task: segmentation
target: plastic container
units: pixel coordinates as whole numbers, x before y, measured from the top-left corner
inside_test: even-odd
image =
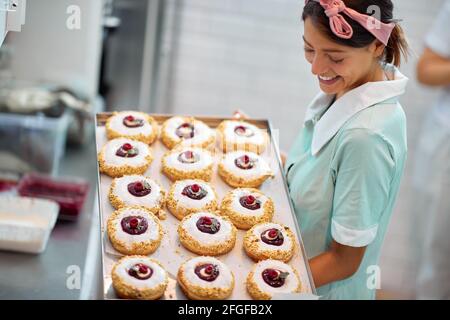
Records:
[[[58,178],[58,179],[43,175],[35,174],[27,174],[19,181],[18,191],[19,195],[23,196],[47,199],[55,201],[59,204],[59,219],[64,220],[76,220],[81,212],[83,208],[89,189],[88,183],[81,179],[73,177]]]
[[[5,192],[11,192],[11,191],[16,189],[18,185],[18,180],[15,180],[11,178],[2,177],[0,174],[0,194],[1,194]]]
[[[66,113],[57,118],[52,118],[41,115],[25,115],[4,113],[0,113],[0,170],[23,173],[32,171],[36,171],[47,174],[56,175],[59,169],[60,160],[64,154],[65,149],[67,132],[70,116]]]
[[[27,197],[8,197],[0,197],[0,249],[5,250],[32,253],[42,253],[46,248],[49,237],[57,219],[59,207],[57,203],[50,200],[26,198]]]

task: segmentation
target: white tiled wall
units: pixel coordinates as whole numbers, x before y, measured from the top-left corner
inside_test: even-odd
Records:
[[[319,90],[316,80],[310,75],[310,67],[303,58],[302,43],[303,26],[300,18],[303,1],[294,0],[170,0],[170,4],[174,5],[178,24],[172,44],[174,49],[165,110],[178,113],[228,115],[236,108],[244,109],[251,116],[271,119],[276,128],[280,128],[281,148],[287,150],[298,132],[307,105]],[[400,194],[381,257],[382,279],[382,289],[399,293],[403,297],[414,297],[414,272],[413,247],[411,243],[412,232],[411,201],[410,176],[417,138],[423,116],[436,96],[436,92],[422,87],[415,80],[415,65],[422,48],[424,36],[440,6],[442,0],[415,1],[407,0],[395,0],[396,18],[401,18],[412,48],[412,55],[408,63],[402,66],[402,71],[411,79],[408,94],[401,100],[408,118],[409,159]]]
[[[306,105],[314,96],[318,89],[317,84],[310,78],[303,62],[301,37],[302,33],[300,17],[301,7],[297,1],[287,0],[260,0],[230,1],[189,0],[172,2],[178,5],[177,13],[179,34],[176,40],[176,50],[167,107],[173,111],[200,114],[218,114],[229,115],[235,108],[241,108],[254,117],[270,117],[276,127],[290,128],[282,131],[282,147],[286,149],[297,133]]]

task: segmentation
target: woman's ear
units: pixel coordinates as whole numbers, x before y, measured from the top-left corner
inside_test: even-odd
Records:
[[[372,54],[374,59],[380,58],[383,54],[385,49],[385,45],[380,42],[379,40],[375,40],[375,41],[371,43],[368,47],[368,51]]]
[[[385,49],[385,45],[378,40],[377,40],[373,42],[374,48],[374,58],[380,58],[383,54]]]

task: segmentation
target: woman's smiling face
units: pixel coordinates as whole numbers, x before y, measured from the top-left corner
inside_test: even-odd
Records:
[[[360,48],[355,48],[339,44],[332,41],[316,27],[310,18],[305,19],[305,29],[303,38],[305,45],[305,58],[311,65],[311,70],[313,74],[317,76],[319,81],[321,90],[328,94],[336,94],[338,98],[347,92],[369,81],[379,81],[382,76],[382,70],[378,62],[378,58],[383,54],[384,46],[376,41],[366,47]]]

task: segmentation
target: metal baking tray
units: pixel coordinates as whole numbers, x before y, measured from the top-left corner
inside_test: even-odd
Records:
[[[278,132],[274,131],[269,120],[263,119],[248,119],[247,121],[266,131],[270,137],[268,145],[262,155],[269,164],[275,175],[272,179],[267,180],[259,189],[272,198],[275,204],[275,213],[273,221],[288,225],[296,235],[298,243],[295,253],[289,264],[298,270],[303,289],[301,294],[291,295],[284,295],[279,298],[296,299],[302,299],[305,295],[316,294],[298,224],[290,198],[282,166],[278,145]],[[167,219],[161,221],[165,232],[160,247],[150,256],[161,262],[169,274],[169,284],[162,299],[173,300],[185,300],[185,296],[177,284],[176,277],[177,271],[181,263],[196,255],[188,251],[179,243],[176,228],[179,222],[166,208]],[[104,299],[117,299],[112,284],[111,274],[112,266],[121,256],[112,246],[106,233],[106,223],[109,216],[114,210],[108,200],[108,193],[112,178],[98,172],[98,191],[100,222],[101,227],[102,273]],[[243,238],[246,231],[238,230],[237,239],[234,249],[227,254],[217,257],[228,265],[234,274],[235,278],[235,287],[230,299],[237,300],[246,300],[251,299],[245,287],[245,280],[254,263],[245,253],[243,247]],[[172,182],[161,173],[161,157],[168,150],[159,139],[151,146],[154,159],[150,167],[145,174],[158,181],[167,192]],[[97,155],[107,140],[105,129],[105,122],[113,113],[98,113],[96,117],[96,141]],[[215,188],[221,201],[227,192],[232,189],[221,180],[217,173],[216,165],[211,183]],[[215,129],[224,120],[233,120],[230,118],[226,118],[199,116],[193,116]],[[176,115],[150,114],[160,125],[166,120]],[[216,164],[222,154],[218,148],[218,141],[216,141]]]

